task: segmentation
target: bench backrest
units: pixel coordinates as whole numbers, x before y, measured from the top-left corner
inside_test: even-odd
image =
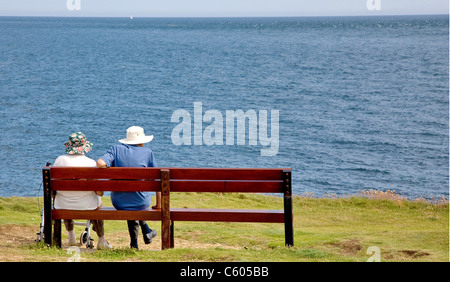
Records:
[[[253,193],[286,193],[286,183],[290,181],[290,169],[250,168],[119,168],[115,167],[106,169],[92,168],[66,167],[46,167],[50,172],[51,190],[80,191],[160,191],[162,190],[161,179],[163,179],[163,172],[168,173],[168,177],[170,182],[170,192],[230,192]]]
[[[161,191],[160,174],[160,168],[109,168],[105,169],[95,168],[65,167],[49,167],[51,184],[51,190],[56,191],[60,190],[71,191],[157,191]]]

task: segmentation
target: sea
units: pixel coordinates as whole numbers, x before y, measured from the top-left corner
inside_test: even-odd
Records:
[[[154,135],[154,141],[145,145],[153,149],[159,167],[215,167],[292,168],[294,194],[320,197],[356,195],[367,190],[393,191],[408,198],[449,197],[449,15],[423,15],[417,16],[289,17],[283,18],[85,18],[63,17],[0,17],[0,197],[18,196],[33,197],[42,195],[42,167],[65,153],[64,143],[72,132],[82,131],[95,147],[86,155],[95,160],[126,135],[127,128],[134,125],[143,127],[147,135]],[[226,118],[228,112],[267,114],[267,126],[258,118],[258,135],[251,134],[250,117],[244,125],[245,136],[237,142],[238,121],[232,129],[236,132],[235,142],[209,143],[201,137],[209,126],[226,131]],[[277,147],[271,156],[263,156],[261,150],[270,146],[258,137],[265,131]],[[200,137],[194,137],[196,123],[201,125]],[[200,114],[194,114],[194,105],[202,105]],[[176,143],[180,136],[193,142]],[[185,131],[175,130],[183,122]],[[212,137],[222,137],[217,130]],[[174,113],[184,113],[184,119]],[[272,122],[276,112],[279,119]]]

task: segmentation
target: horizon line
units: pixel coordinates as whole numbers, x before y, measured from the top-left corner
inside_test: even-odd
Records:
[[[131,14],[126,16],[127,15],[120,16],[110,15],[112,16],[104,15],[94,15],[90,16],[86,15],[1,15],[0,13],[0,17],[38,17],[45,18],[43,17],[52,18],[131,18],[129,17],[138,18],[291,18],[314,17],[362,17],[385,16],[450,16],[450,13],[431,13],[427,14],[419,13],[414,13],[410,14],[365,14],[343,15],[303,15],[293,16],[289,15],[279,16],[275,15],[267,16],[207,16],[138,16],[140,15],[135,16]]]

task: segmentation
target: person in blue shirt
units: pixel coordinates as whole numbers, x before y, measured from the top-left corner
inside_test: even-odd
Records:
[[[143,127],[133,126],[127,129],[126,138],[118,141],[122,144],[112,146],[104,155],[97,160],[97,167],[101,168],[112,167],[157,167],[154,155],[151,149],[143,145],[153,140],[153,135],[146,136]],[[114,192],[111,192],[111,200],[114,207],[118,210],[147,210],[151,204],[151,200],[152,192]],[[145,221],[140,221],[128,220],[127,223],[130,236],[130,247],[138,249],[138,241],[139,226],[141,226],[145,244],[152,243],[152,238],[156,236],[156,231],[150,229]],[[156,192],[156,205],[151,208],[161,208],[161,192]]]

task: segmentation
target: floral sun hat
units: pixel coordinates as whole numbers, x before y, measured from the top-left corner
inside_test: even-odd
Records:
[[[72,134],[69,136],[69,141],[65,142],[66,152],[66,153],[70,155],[81,154],[85,154],[92,150],[93,144],[86,139],[85,135],[81,132],[77,132]]]

